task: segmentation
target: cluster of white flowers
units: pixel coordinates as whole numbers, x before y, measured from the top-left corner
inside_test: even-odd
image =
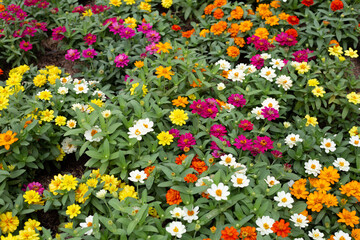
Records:
[[[172,216],[172,217],[180,219],[182,218],[189,223],[190,223],[193,221],[198,220],[199,206],[191,208],[185,207],[181,208],[179,207],[175,207],[172,211],[171,209],[170,213]]]
[[[129,137],[130,138],[135,138],[140,141],[141,139],[142,141],[142,136],[148,133],[153,131],[153,127],[154,123],[147,118],[145,119],[141,119],[136,122],[134,126],[129,128],[129,133],[128,131]]]

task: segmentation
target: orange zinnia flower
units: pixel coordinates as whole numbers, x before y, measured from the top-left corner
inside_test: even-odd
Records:
[[[173,100],[172,101],[172,105],[176,106],[177,107],[181,106],[182,107],[186,107],[186,106],[189,102],[186,100],[189,98],[185,97],[178,96],[178,98]]]
[[[240,51],[237,47],[233,46],[229,46],[227,49],[227,52],[228,56],[232,57],[233,58],[234,58],[240,55]]]
[[[353,229],[351,234],[351,238],[352,237],[356,240],[360,240],[360,229]]]
[[[240,47],[244,47],[245,43],[245,42],[244,38],[240,37],[235,37],[234,40],[235,44],[239,46]]]
[[[196,182],[198,178],[197,177],[195,174],[187,174],[184,178],[184,179],[187,183],[191,183],[189,182],[193,183]]]
[[[171,66],[167,67],[164,68],[163,66],[159,66],[156,70],[155,74],[159,75],[156,77],[159,78],[163,76],[163,77],[169,79],[167,80],[171,80],[172,79],[171,75],[174,75],[174,72],[170,71],[172,67]]]
[[[231,37],[236,37],[240,29],[240,25],[239,25],[236,23],[232,23],[231,26],[227,31],[230,33],[231,33]]]
[[[0,134],[0,146],[4,146],[6,150],[8,150],[10,149],[10,145],[15,142],[19,139],[14,137],[18,134],[16,133],[14,133],[10,130],[9,129],[6,133]]]
[[[287,20],[290,15],[283,12],[279,14],[279,18],[282,20]]]
[[[332,184],[333,184],[339,181],[340,176],[337,169],[333,169],[335,168],[333,166],[329,166],[328,168],[325,167],[321,170],[318,178],[327,181]]]
[[[212,11],[216,8],[213,4],[209,4],[209,5],[205,7],[204,12],[205,15],[210,15]]]
[[[340,46],[338,41],[336,40],[331,40],[329,43],[329,45],[335,46],[339,47],[337,46]],[[336,45],[331,45],[334,44]]]
[[[220,35],[227,27],[227,23],[225,21],[221,21],[211,26],[210,30],[213,34],[214,32],[214,35]]]
[[[178,157],[176,157],[175,162],[176,164],[181,165],[187,156],[188,155],[183,154],[182,155],[178,155]]]
[[[214,18],[217,19],[221,19],[224,15],[224,13],[222,9],[216,9],[213,14]]]
[[[307,208],[313,211],[320,212],[323,207],[322,203],[323,203],[324,194],[320,193],[316,191],[312,193],[311,193],[308,195],[306,204],[308,205]]]
[[[155,167],[156,166],[148,166],[150,167],[146,167],[144,170],[144,171],[146,174],[148,178],[153,171],[154,171]]]
[[[255,227],[247,226],[248,227],[243,227],[241,228],[240,237],[243,240],[255,240],[257,239],[257,235]]]
[[[157,53],[162,53],[160,52],[169,53],[169,51],[167,50],[172,49],[172,47],[170,43],[169,42],[165,42],[165,43],[160,42],[156,44],[157,49],[158,47]]]
[[[292,186],[292,188],[289,188],[291,192],[291,194],[297,198],[298,199],[303,198],[301,199],[306,199],[309,193],[306,188],[306,179],[300,179],[296,181],[295,182]]]
[[[270,3],[270,6],[276,9],[280,7],[281,5],[280,6],[280,1],[275,1],[277,0],[273,1]]]
[[[0,70],[0,75],[4,74],[3,73],[3,70],[1,68]]]
[[[215,0],[214,3],[215,8],[216,7],[220,7],[226,4],[227,2],[227,0]]]
[[[234,240],[239,239],[239,233],[233,226],[229,227],[231,228],[225,227],[225,229],[221,231],[221,238],[225,240]]]
[[[242,22],[241,21],[239,29],[241,32],[245,32],[251,30],[251,29],[253,25],[253,23],[249,20],[247,20]]]
[[[0,12],[6,11],[4,10],[6,9],[4,5],[0,4]]]
[[[287,33],[289,35],[294,36],[292,37],[297,38],[298,37],[298,33],[297,30],[292,28],[293,29],[289,29],[284,32]]]
[[[188,38],[192,37],[191,36],[195,31],[195,29],[193,29],[188,31],[182,32],[182,37]]]
[[[287,224],[284,220],[284,219],[279,220],[281,221],[276,221],[271,228],[271,230],[274,230],[272,231],[278,235],[276,236],[280,236],[284,238],[288,236],[288,235],[291,231],[291,227],[290,229],[289,224],[291,223],[287,222]]]
[[[199,175],[201,174],[208,169],[208,165],[207,167],[205,161],[200,160],[197,155],[192,159],[192,162],[190,166],[190,168],[191,168],[195,169],[198,173]]]
[[[324,203],[328,208],[334,206],[338,206],[338,201],[336,197],[337,196],[335,196],[331,194],[326,194],[323,200]]]
[[[275,16],[271,16],[273,17],[267,17],[266,20],[265,24],[269,24],[270,26],[279,25],[279,19]]]
[[[180,197],[180,192],[172,189],[169,189],[167,192],[166,197],[167,203],[170,205],[178,204],[182,202],[181,195]]]
[[[242,18],[244,13],[243,9],[239,6],[238,6],[233,10],[232,10],[230,14],[232,18],[236,19],[238,20]]]
[[[354,225],[360,224],[359,223],[359,217],[356,216],[356,211],[353,211],[351,212],[345,209],[343,209],[343,211],[338,213],[337,215],[338,215],[340,219],[337,221],[340,223],[344,223],[348,226],[352,227],[353,229]]]

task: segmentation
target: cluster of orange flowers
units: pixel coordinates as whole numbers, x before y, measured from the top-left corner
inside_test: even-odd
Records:
[[[320,172],[318,178],[309,178],[310,190],[308,191],[306,187],[307,181],[306,179],[300,179],[295,182],[290,189],[291,194],[298,199],[303,199],[307,200],[306,204],[308,209],[315,212],[320,212],[323,208],[325,204],[327,208],[339,206],[338,198],[334,195],[327,192],[332,189],[330,185],[337,183],[340,178],[339,171],[332,166],[324,167]],[[341,194],[345,195],[349,197],[354,197],[360,202],[360,182],[352,181],[340,187]],[[351,212],[344,208],[342,211],[337,214],[339,218],[338,223],[344,223],[349,226],[354,227],[354,225],[359,224],[359,217],[356,216],[356,211],[351,211]],[[346,203],[348,201],[344,198],[340,200],[340,203],[343,207]],[[315,188],[315,191],[309,192],[312,188]]]

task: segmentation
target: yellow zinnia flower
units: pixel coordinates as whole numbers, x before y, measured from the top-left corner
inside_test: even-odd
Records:
[[[80,206],[76,204],[71,204],[73,205],[68,206],[66,212],[67,216],[68,214],[70,218],[71,219],[77,216],[81,213],[81,208]]]
[[[161,133],[157,135],[157,139],[159,140],[159,144],[164,145],[162,146],[169,145],[174,141],[173,140],[174,136],[167,131],[167,132],[162,131]]]
[[[3,234],[10,233],[14,232],[17,228],[19,224],[19,220],[17,216],[12,216],[12,212],[8,212],[0,214],[0,227],[1,231]]]
[[[306,126],[313,125],[311,126],[316,126],[318,124],[317,119],[316,117],[311,117],[308,115],[306,115],[305,118],[307,119]]]
[[[69,191],[73,189],[74,190],[75,190],[78,182],[76,178],[77,177],[75,177],[71,175],[64,175],[62,179],[62,181],[60,185],[61,190],[65,190]]]
[[[323,97],[324,95],[324,93],[326,93],[323,88],[324,87],[320,87],[316,86],[312,91],[312,92],[316,97],[320,97],[318,96]]]
[[[181,126],[185,124],[186,124],[186,119],[187,121],[188,117],[187,113],[184,112],[184,110],[176,109],[175,110],[171,112],[169,117],[173,124]]]
[[[26,191],[24,195],[23,196],[23,197],[28,204],[39,204],[40,200],[41,202],[41,198],[39,194],[39,193],[34,190],[28,190],[30,191]]]

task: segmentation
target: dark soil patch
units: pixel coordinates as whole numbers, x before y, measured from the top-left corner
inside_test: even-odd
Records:
[[[47,229],[50,229],[53,235],[55,235],[58,231],[58,227],[60,223],[60,221],[58,212],[59,211],[53,210],[46,212],[42,211],[44,210],[40,210],[36,212],[38,217],[38,219],[41,224],[41,226]]]

